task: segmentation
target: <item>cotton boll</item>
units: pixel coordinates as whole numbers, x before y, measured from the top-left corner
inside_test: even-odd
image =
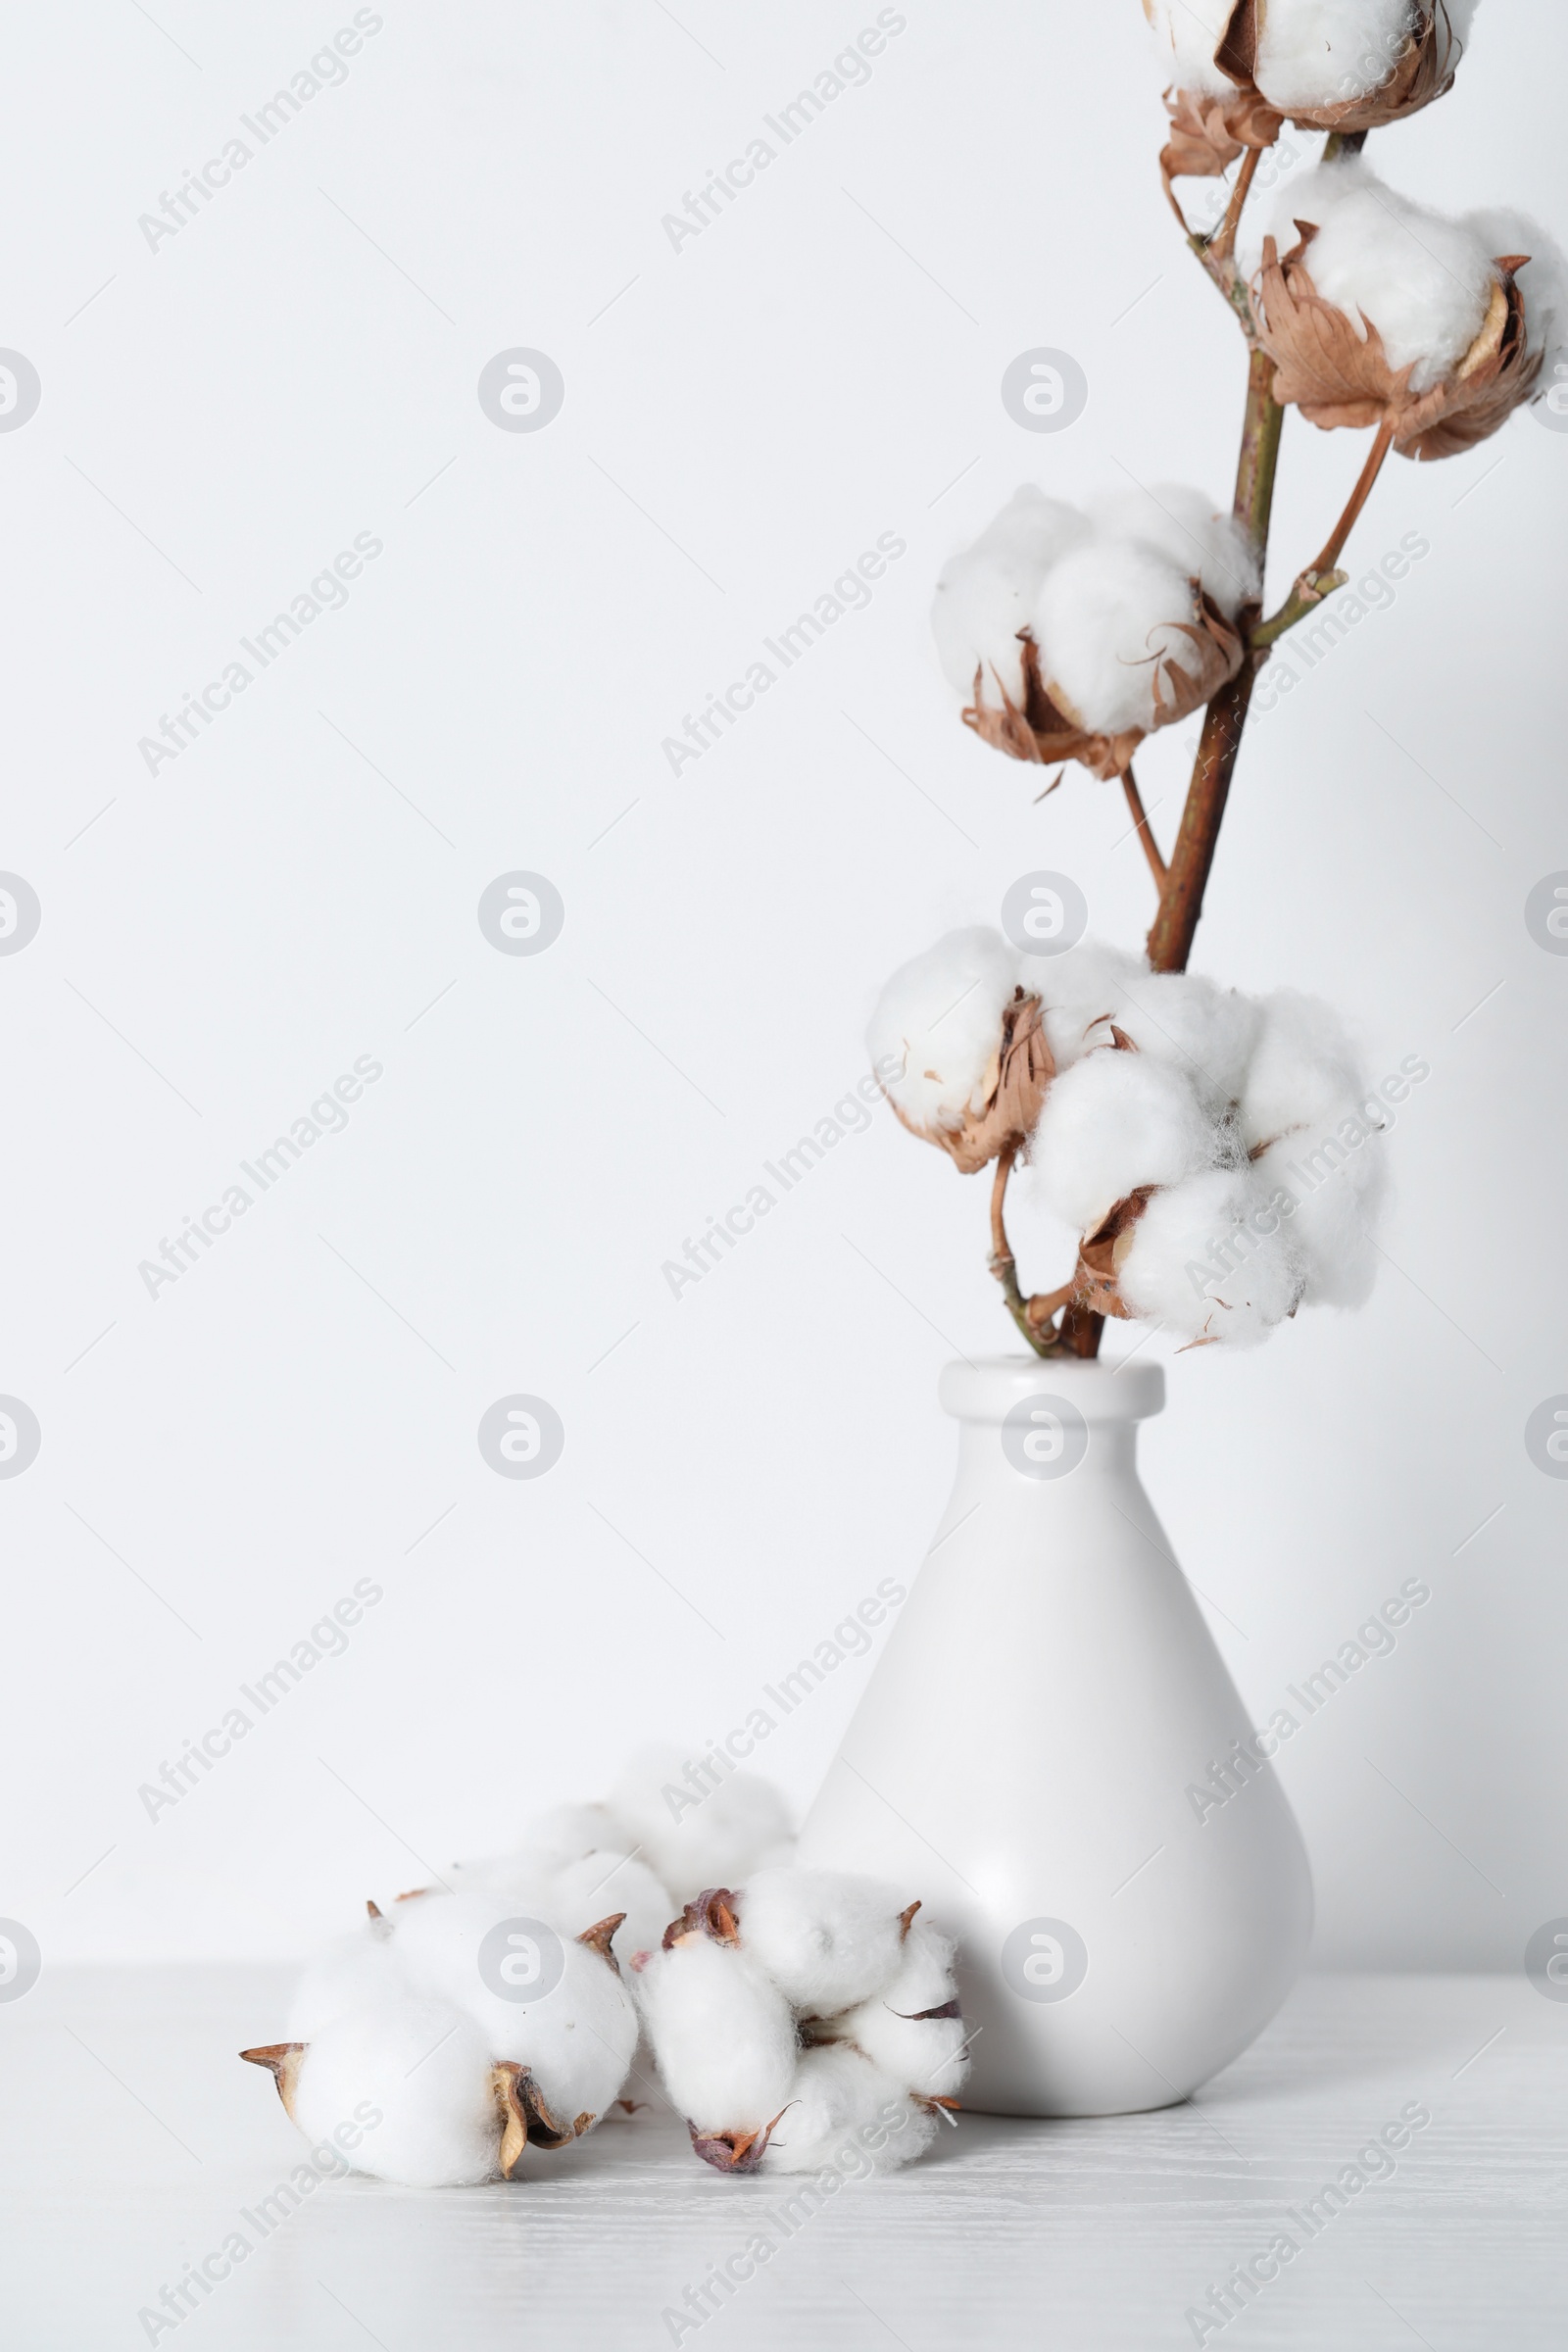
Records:
[[[960,2017],[929,2014],[955,2005],[954,1941],[917,1918],[911,1925],[899,1969],[890,1982],[869,1998],[834,2020],[829,2030],[835,2041],[853,2043],[900,2087],[927,2098],[956,2097],[968,2071],[967,2031]]]
[[[1414,362],[1410,382],[1416,392],[1427,389],[1450,372],[1481,331],[1496,280],[1489,252],[1473,229],[1398,196],[1354,157],[1323,165],[1291,185],[1282,201],[1277,230],[1282,251],[1294,244],[1296,220],[1318,224],[1305,261],[1315,289],[1359,327],[1363,316],[1378,327],[1395,370]]]
[[[1328,1004],[1295,991],[1282,990],[1262,999],[1258,1034],[1240,1098],[1239,1124],[1243,1142],[1250,1151],[1324,1119],[1342,1101],[1364,1099],[1366,1091],[1354,1048],[1340,1018]]]
[[[738,1946],[718,1943],[699,1932],[656,1952],[637,1981],[638,2000],[663,2082],[677,2110],[698,2132],[715,2133],[764,2130],[787,2102],[794,2086],[798,2046],[795,2020],[789,2003],[753,1955]]]
[[[834,1872],[782,1867],[754,1873],[741,1892],[738,1915],[742,1944],[796,2008],[817,2016],[831,2016],[868,1996],[898,1966],[906,1923],[896,1890],[877,1882]]]
[[[602,1952],[569,1938],[564,1945],[564,1973],[544,1999],[515,2004],[483,1990],[470,2011],[498,2056],[517,2059],[527,2067],[552,2121],[566,2132],[584,2117],[597,2122],[620,2093],[635,2052],[639,2028],[638,2011],[626,1984]]]
[[[1305,1274],[1288,1229],[1250,1170],[1202,1173],[1152,1197],[1135,1227],[1117,1277],[1121,1298],[1135,1315],[1156,1322],[1188,1341],[1205,1340],[1243,1346],[1256,1345],[1295,1310],[1302,1296]]]
[[[330,2021],[308,2043],[293,2093],[293,2118],[312,2144],[326,2145],[343,2123],[364,2129],[349,2160],[356,2170],[411,2186],[434,2187],[486,2181],[498,2175],[501,2121],[491,2080],[491,2059],[479,2029],[456,2007],[427,1997],[409,1995],[367,2003]]]
[[[1058,556],[1087,536],[1087,521],[1075,509],[1049,497],[1034,485],[1022,485],[971,546],[950,560],[940,575],[932,609],[932,628],[942,665],[951,685],[968,702],[976,693],[976,671],[980,671],[979,700],[1001,710],[1003,689],[1015,705],[1023,703],[1024,686],[1018,631],[1029,622],[1042,580]]]
[[[1100,538],[1140,542],[1160,554],[1186,575],[1197,575],[1207,594],[1228,619],[1233,619],[1242,605],[1257,601],[1261,591],[1261,565],[1250,538],[1229,510],[1219,512],[1202,492],[1182,485],[1160,484],[1148,491],[1140,486],[1106,494],[1090,503],[1089,514]]]
[[[518,1852],[469,1859],[449,1866],[445,1876],[451,1892],[497,1894],[516,1899],[521,1907],[532,1901],[536,1906],[543,1900],[543,1890],[551,1884],[559,1867],[553,1856],[525,1850]]]
[[[1214,54],[1234,7],[1234,0],[1144,0],[1163,75],[1173,87],[1224,97],[1233,93],[1236,85],[1213,64]]]
[[[867,1053],[890,1097],[910,1123],[923,1129],[959,1128],[966,1113],[982,1111],[996,1073],[1004,1010],[1020,987],[1018,956],[998,932],[978,927],[951,933],[895,972],[882,991],[866,1032]]]
[[[1145,969],[1129,980],[1115,1020],[1144,1054],[1186,1074],[1217,1106],[1239,1099],[1262,1019],[1257,1001],[1194,974],[1151,974]]]
[[[1189,576],[1165,555],[1137,543],[1097,539],[1064,558],[1047,576],[1036,603],[1034,626],[1045,683],[1063,714],[1090,731],[1113,734],[1132,729],[1152,730],[1156,722],[1155,683],[1160,664],[1167,660],[1190,671],[1197,669],[1195,647],[1181,629],[1199,621],[1199,607]]]
[[[1521,213],[1498,207],[1466,214],[1459,224],[1474,236],[1489,256],[1529,255],[1529,263],[1517,272],[1516,282],[1524,301],[1528,341],[1532,350],[1549,353],[1568,342],[1568,261],[1556,240],[1535,220]]]
[[[1148,986],[1150,975],[1146,959],[1087,939],[1069,952],[1054,958],[1022,957],[1018,967],[1025,989],[1042,997],[1042,1021],[1058,1073],[1108,1039],[1110,1020],[1121,1024],[1132,990]]]
[[[614,1933],[614,1949],[626,1964],[634,1967],[637,1953],[655,1950],[670,1918],[680,1907],[668,1889],[642,1858],[594,1852],[558,1871],[548,1887],[543,1915],[565,1936],[576,1936],[612,1912],[624,1913],[623,1925]]]
[[[474,1891],[448,1893],[431,1891],[398,1907],[392,1918],[393,1932],[390,1947],[408,1982],[422,1991],[473,2012],[475,2001],[485,1992],[479,1966],[479,1951],[485,1937],[499,1922],[514,1916],[534,1916],[517,1908],[524,1898],[505,1891]],[[516,2051],[496,2048],[492,2056],[516,2056]]]
[[[633,1756],[612,1791],[612,1807],[632,1833],[643,1858],[671,1895],[673,1911],[710,1886],[737,1884],[755,1865],[787,1849],[793,1835],[788,1811],[777,1789],[761,1776],[737,1770],[726,1777],[699,1752],[654,1747]]]
[[[1255,1163],[1256,1182],[1267,1195],[1282,1192],[1296,1203],[1288,1225],[1291,1243],[1305,1272],[1304,1303],[1355,1307],[1365,1303],[1375,1283],[1378,1255],[1372,1236],[1385,1200],[1388,1178],[1386,1148],[1381,1134],[1362,1113],[1348,1107],[1341,1120],[1282,1139]]]
[[[921,2153],[937,2130],[935,2115],[917,2106],[867,2056],[845,2046],[826,2045],[804,2051],[791,2090],[790,2103],[772,2134],[760,2168],[763,2174],[811,2173],[830,2166],[841,2180],[862,2178],[906,2165]]]
[[[1185,1076],[1140,1053],[1113,1050],[1091,1054],[1054,1081],[1032,1153],[1038,1187],[1051,1208],[1078,1233],[1091,1233],[1114,1204],[1144,1185],[1172,1185],[1213,1163],[1219,1153],[1216,1127]]]
[[[1260,26],[1254,74],[1258,88],[1280,111],[1330,106],[1365,96],[1388,80],[1404,46],[1413,14],[1410,0],[1271,0],[1259,11]]]
[[[520,1841],[521,1850],[547,1858],[553,1867],[564,1866],[590,1852],[630,1854],[637,1840],[607,1804],[562,1804],[531,1819]]]
[[[292,1996],[287,2025],[288,2038],[309,2041],[330,2021],[345,2012],[407,1990],[407,1981],[391,1947],[386,1921],[372,1920],[350,1935],[336,1940],[308,1964]]]

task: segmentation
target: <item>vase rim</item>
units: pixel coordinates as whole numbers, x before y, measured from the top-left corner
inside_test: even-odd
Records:
[[[1165,1400],[1164,1370],[1158,1363],[1128,1363],[1119,1368],[1094,1360],[1035,1357],[1021,1353],[950,1361],[939,1379],[939,1400],[944,1411],[965,1422],[1002,1423],[1011,1408],[1026,1397],[1058,1395],[1070,1400],[1088,1422],[1132,1422],[1160,1412]]]

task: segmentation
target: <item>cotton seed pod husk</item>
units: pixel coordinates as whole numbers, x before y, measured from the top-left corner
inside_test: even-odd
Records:
[[[1055,1064],[1042,1025],[1041,1000],[1020,990],[1004,1012],[1001,1037],[985,1075],[985,1102],[980,1112],[967,1112],[958,1128],[925,1127],[912,1120],[890,1096],[890,1103],[902,1124],[910,1132],[947,1150],[961,1174],[975,1174],[1006,1149],[1023,1149],[1037,1125]]]
[[[1343,133],[1367,132],[1406,118],[1446,93],[1452,85],[1462,52],[1442,0],[1411,0],[1409,29],[1385,80],[1374,91],[1328,105],[1285,110],[1297,127]],[[1215,53],[1215,65],[1244,90],[1269,105],[1254,82],[1258,38],[1269,0],[1238,0]]]
[[[1134,1230],[1156,1187],[1142,1187],[1116,1204],[1081,1242],[1073,1285],[1073,1302],[1080,1307],[1116,1319],[1136,1319],[1116,1289],[1116,1276],[1131,1247]]]
[[[525,2145],[556,2152],[586,2133],[598,2119],[585,2110],[567,2122],[553,2115],[529,2069],[514,2061],[500,2061],[492,2068],[491,2082],[501,2126],[498,2161],[502,2177],[510,2180]]]
[[[1274,365],[1274,397],[1323,429],[1390,425],[1398,454],[1427,461],[1455,454],[1490,436],[1534,390],[1544,355],[1529,350],[1524,306],[1514,275],[1528,257],[1509,255],[1494,261],[1496,275],[1483,327],[1448,375],[1422,393],[1411,390],[1414,362],[1396,370],[1390,365],[1381,332],[1362,313],[1360,329],[1345,311],[1318,294],[1305,260],[1317,231],[1313,223],[1298,221],[1299,241],[1281,259],[1274,238],[1267,238],[1252,306],[1260,339]]]
[[[1059,688],[1043,678],[1038,648],[1027,631],[1018,633],[1023,650],[1024,703],[1017,706],[998,679],[1002,710],[983,700],[983,672],[977,668],[971,705],[962,710],[963,721],[987,743],[1016,759],[1042,765],[1075,760],[1103,781],[1124,776],[1150,729],[1132,728],[1110,735],[1085,727]],[[1194,582],[1191,618],[1169,623],[1192,642],[1190,661],[1180,663],[1169,654],[1152,657],[1153,730],[1174,724],[1207,704],[1240,670],[1245,651],[1244,639]]]
[[[1167,187],[1174,178],[1221,176],[1246,150],[1265,150],[1276,141],[1285,119],[1252,88],[1239,89],[1227,97],[1178,88],[1164,93],[1164,103],[1170,119],[1170,136],[1158,159]]]

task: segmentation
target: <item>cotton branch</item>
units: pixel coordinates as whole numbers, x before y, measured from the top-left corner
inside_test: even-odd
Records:
[[[1167,868],[1156,845],[1135,777],[1130,764],[1122,776],[1123,788],[1129,809],[1152,873],[1157,891],[1164,889]]]
[[[1055,1352],[1057,1336],[1053,1327],[1053,1316],[1069,1301],[1073,1287],[1070,1283],[1054,1293],[1040,1295],[1025,1299],[1017,1281],[1015,1263],[1005,1230],[1004,1201],[1006,1188],[1015,1157],[1015,1148],[1009,1146],[998,1155],[991,1198],[992,1252],[988,1268],[1002,1286],[1009,1313],[1033,1351],[1043,1356]]]

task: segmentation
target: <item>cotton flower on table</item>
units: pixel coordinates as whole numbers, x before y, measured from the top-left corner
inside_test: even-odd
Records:
[[[365,2128],[353,2153],[356,2168],[382,2179],[419,2186],[461,2185],[511,2176],[526,2145],[554,2151],[591,2131],[620,2094],[637,2041],[639,2020],[611,1946],[621,1916],[611,1913],[580,1933],[556,1933],[530,1909],[530,1924],[545,1931],[526,1962],[548,1984],[537,1999],[514,2000],[494,1987],[511,1981],[487,1959],[487,1938],[505,1937],[520,1907],[512,1895],[419,1891],[383,1916],[372,1904],[366,1926],[308,1969],[293,2001],[290,2040],[241,2053],[273,2073],[285,2109],[311,2141],[326,2145],[351,2117]]]
[[[966,698],[963,720],[995,748],[1031,762],[1077,760],[1102,778],[1125,774],[1143,738],[1204,706],[1241,666],[1244,649],[1237,616],[1260,594],[1259,569],[1243,530],[1199,491],[1170,485],[1106,497],[1081,513],[1027,484],[941,575],[931,616],[934,635],[949,682]]]
[[[1490,436],[1537,390],[1544,355],[1563,317],[1563,262],[1550,237],[1517,215],[1480,215],[1456,221],[1395,194],[1356,158],[1325,164],[1290,192],[1298,239],[1281,256],[1277,237],[1265,239],[1255,305],[1259,337],[1275,365],[1274,396],[1322,427],[1378,425],[1400,455],[1428,460],[1455,454]],[[1491,240],[1498,231],[1530,242],[1495,252]]]
[[[636,1981],[645,2023],[670,2099],[687,2121],[695,2152],[716,2169],[733,2174],[814,2172],[854,2147],[875,2170],[893,2170],[918,2157],[936,2130],[938,2116],[954,2108],[969,2061],[953,1979],[953,1942],[915,1918],[921,1906],[871,1881],[786,1866],[756,1873],[742,1889],[708,1889],[675,1920]]]

